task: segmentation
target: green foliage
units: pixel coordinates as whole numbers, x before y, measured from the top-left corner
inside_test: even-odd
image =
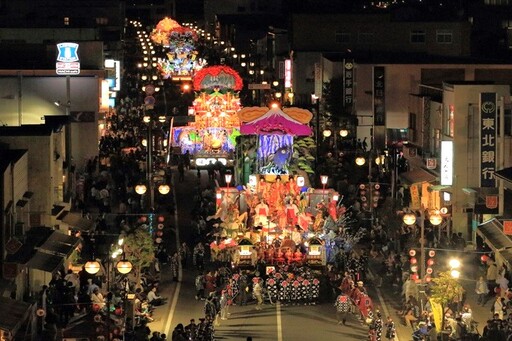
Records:
[[[450,271],[444,271],[446,272],[440,272],[435,278],[431,278],[434,283],[431,289],[431,298],[433,299],[444,307],[455,299],[462,296],[463,288],[457,279],[451,277]]]
[[[345,114],[343,99],[343,79],[341,76],[333,78],[328,82],[324,83],[323,93],[325,104],[324,103],[325,112],[324,117],[329,121],[335,126],[338,126]]]
[[[150,266],[154,259],[155,249],[154,242],[152,237],[148,230],[143,227],[137,227],[124,238],[124,246],[125,258],[132,263],[134,274],[137,280],[136,283],[140,283],[140,277],[143,269]]]

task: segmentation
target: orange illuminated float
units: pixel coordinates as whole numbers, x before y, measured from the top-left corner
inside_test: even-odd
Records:
[[[179,147],[182,153],[188,152],[192,157],[192,166],[200,169],[219,162],[228,167],[232,166],[233,154],[237,138],[240,134],[240,123],[237,113],[241,108],[238,94],[243,86],[242,80],[236,71],[226,66],[214,66],[204,68],[195,74],[193,80],[193,86],[196,96],[189,111],[189,115],[194,116],[194,121],[183,127],[173,127],[172,142],[173,147]]]

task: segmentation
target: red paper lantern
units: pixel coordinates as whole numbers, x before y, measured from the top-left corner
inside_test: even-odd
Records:
[[[483,263],[486,263],[489,259],[489,257],[488,256],[484,254],[484,256],[483,254],[480,258]]]
[[[145,223],[147,221],[147,217],[145,216],[141,216],[139,219],[139,220],[141,223]]]
[[[413,258],[410,258],[410,263],[412,264],[416,264],[417,263],[417,259],[415,257],[411,257]]]
[[[412,274],[411,277],[411,279],[416,281],[417,279],[418,281],[419,277],[417,274]]]
[[[431,282],[432,279],[431,276],[427,275],[425,278],[426,283],[427,282]]]
[[[430,250],[428,254],[430,258],[431,257],[434,257],[436,254],[435,250]]]
[[[416,250],[412,249],[409,251],[409,255],[412,257],[414,257],[416,254]]]
[[[434,263],[434,259],[431,258],[427,260],[427,266],[433,266],[435,262]]]
[[[156,230],[156,234],[158,237],[162,237],[163,235],[163,231],[159,230],[157,232]]]
[[[165,221],[165,217],[163,216],[159,216],[158,218],[158,222],[161,223],[163,223]]]
[[[429,267],[426,269],[426,273],[428,274],[432,274],[433,273],[433,269]]]

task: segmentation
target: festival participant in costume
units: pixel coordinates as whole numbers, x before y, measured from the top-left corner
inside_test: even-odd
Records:
[[[287,222],[288,226],[295,226],[297,225],[299,210],[297,206],[293,201],[292,198],[288,198],[286,202],[286,212]]]
[[[328,213],[331,218],[335,221],[337,221],[337,201],[333,200],[331,200],[328,205]]]
[[[280,176],[276,176],[276,180],[271,186],[270,192],[271,202],[275,203],[279,200],[282,200],[285,195],[285,187],[283,184]]]
[[[316,232],[320,231],[323,227],[324,219],[324,214],[326,210],[325,204],[323,200],[317,204],[316,207],[316,214],[314,219],[313,228],[315,232]]]
[[[311,305],[313,301],[312,296],[312,284],[309,278],[304,278],[301,284],[301,295],[304,301],[304,305]]]
[[[279,302],[283,304],[285,307],[290,301],[290,282],[285,278],[284,277],[280,284],[279,289],[278,296]]]
[[[387,318],[386,326],[385,324],[386,330],[386,335],[385,335],[387,340],[390,341],[395,339],[396,331],[395,325],[391,317],[389,315]]]
[[[294,253],[293,258],[293,260],[295,263],[302,264],[303,259],[303,255],[299,248],[297,248]]]
[[[266,283],[267,292],[268,292],[271,302],[272,303],[276,302],[278,297],[278,287],[277,282],[273,275],[271,275],[271,276],[267,278]]]
[[[292,248],[288,248],[285,253],[285,257],[288,264],[291,264],[293,261],[293,253],[291,249]]]
[[[350,299],[347,295],[342,292],[338,296],[335,301],[334,305],[336,308],[336,317],[339,325],[340,324],[346,325],[346,322],[347,316],[351,309],[351,304]]]
[[[297,277],[296,279],[292,281],[291,286],[291,301],[293,305],[299,304],[301,299],[301,289],[300,291],[301,282],[300,282]]]
[[[270,215],[269,207],[264,199],[263,199],[255,206],[254,213],[254,225],[257,226],[259,225],[264,226],[268,223],[268,218]]]
[[[297,247],[302,243],[302,238],[301,229],[299,225],[296,225],[294,229],[291,234],[291,238]]]
[[[375,315],[375,317],[371,327],[372,330],[373,328],[373,333],[371,341],[382,341],[382,337],[383,323],[381,314],[378,310]]]
[[[311,285],[311,293],[312,305],[316,305],[318,301],[320,292],[320,281],[316,277],[312,280]]]
[[[296,182],[295,178],[291,176],[290,176],[288,181],[285,186],[286,186],[286,192],[293,197],[294,197],[300,193],[300,189]]]

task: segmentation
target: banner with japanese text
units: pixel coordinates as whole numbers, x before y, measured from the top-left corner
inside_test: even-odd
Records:
[[[375,66],[373,69],[373,92],[374,126],[386,126],[386,119],[385,96],[385,68],[381,66]]]
[[[350,114],[352,111],[353,104],[354,76],[354,59],[345,59],[343,65],[344,65],[343,76],[343,86],[344,94],[343,92],[344,100],[344,106]]]
[[[496,185],[495,175],[496,167],[496,160],[497,116],[497,93],[480,93],[480,159],[481,163],[480,170],[480,187],[495,187]]]
[[[418,185],[414,184],[410,186],[410,191],[411,199],[410,208],[413,209],[420,209],[421,205],[419,190]]]

